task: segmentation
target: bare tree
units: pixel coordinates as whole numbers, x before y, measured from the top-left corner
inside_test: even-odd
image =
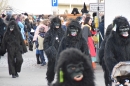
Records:
[[[8,0],[0,0],[0,14],[5,10],[8,4]]]

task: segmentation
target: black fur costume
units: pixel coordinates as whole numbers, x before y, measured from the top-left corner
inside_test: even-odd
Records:
[[[89,63],[89,59],[88,59],[89,57],[81,52],[81,51],[75,48],[69,48],[60,53],[60,58],[58,60],[58,64],[56,70],[57,68],[57,78],[56,83],[55,83],[51,86],[95,86],[94,79],[94,73],[92,67]],[[71,64],[74,64],[74,66],[73,65],[71,70],[73,71],[72,74],[73,76],[75,73],[75,76],[74,77],[78,75],[80,75],[80,76],[83,75],[83,78],[78,81],[75,81],[75,79],[71,77],[71,75],[68,71],[68,67],[67,66]],[[82,63],[84,64],[77,66],[79,67],[75,67],[75,65],[80,64],[78,63]],[[63,76],[61,75],[61,71],[63,72]],[[62,82],[60,81],[63,80]],[[79,78],[81,77],[77,77]]]
[[[110,85],[110,79],[108,71],[104,60],[105,56],[104,58],[104,51],[106,42],[112,30],[112,26],[113,27],[111,23],[107,28],[104,40],[101,42],[101,45],[99,51],[99,60],[100,58],[99,62],[102,67],[102,68],[104,72],[105,85],[108,86],[109,83]]]
[[[112,31],[107,41],[105,47],[105,51],[104,51],[105,53],[104,55],[105,59],[104,57],[107,66],[110,73],[110,75],[112,71],[114,66],[119,62],[122,61],[130,61],[130,27],[128,22],[126,18],[124,17],[118,17],[114,19],[113,24],[114,28],[113,30],[115,31]],[[129,30],[127,31],[129,35],[127,37],[123,37],[120,32],[120,28],[124,28],[124,26]]]
[[[5,33],[6,25],[3,20],[4,19],[0,18],[0,47],[2,42],[2,41],[4,33]]]
[[[14,21],[10,21],[7,28],[3,38],[2,43],[1,49],[0,51],[3,56],[6,52],[6,49],[8,54],[8,58],[9,74],[11,75],[15,75],[16,73],[21,71],[21,67],[23,62],[22,53],[28,52],[27,51],[27,50],[25,45],[21,34],[19,30],[17,29],[19,29],[17,23]],[[10,31],[10,26],[11,26],[14,25],[14,30],[12,31]]]
[[[85,40],[82,36],[81,30],[82,32],[81,27],[81,26],[77,21],[73,20],[72,20],[68,26],[67,29],[67,31],[61,42],[58,50],[57,59],[58,59],[60,53],[67,48],[73,48],[71,47],[76,48],[80,50],[87,55],[89,55],[89,52],[88,47]],[[71,36],[70,32],[71,33],[70,31],[72,26],[74,26],[76,30],[77,27],[78,29],[77,36]],[[89,57],[89,58],[91,62],[91,57]]]
[[[48,82],[51,83],[54,79],[54,75],[55,75],[54,71],[55,63],[56,56],[59,46],[59,44],[64,34],[64,32],[62,28],[61,27],[61,20],[57,17],[56,17],[51,20],[51,24],[50,28],[46,34],[45,33],[44,44],[44,50],[47,56],[48,60],[48,64],[47,73],[46,72]],[[59,23],[60,24],[59,28],[57,28],[55,27],[55,23]]]

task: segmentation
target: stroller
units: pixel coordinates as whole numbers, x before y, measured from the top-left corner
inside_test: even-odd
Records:
[[[114,66],[113,70],[112,71],[111,78],[113,82],[112,81],[112,86],[130,86],[130,61],[126,61],[124,62],[120,62]]]

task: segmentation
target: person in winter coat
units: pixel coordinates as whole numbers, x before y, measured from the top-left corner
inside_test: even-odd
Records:
[[[37,41],[38,36],[39,32],[40,27],[41,28],[44,28],[44,31],[47,32],[48,31],[48,27],[46,27],[43,23],[45,22],[40,22],[40,23],[37,27],[34,34],[33,41],[33,42]],[[41,64],[40,59],[40,52],[37,48],[36,51],[36,56],[37,64]]]
[[[95,62],[96,60],[96,53],[93,39],[92,38],[92,31],[91,33],[92,29],[91,27],[92,21],[93,20],[89,17],[86,17],[84,23],[84,25],[82,29],[82,34],[85,40],[86,40],[86,44],[88,45],[90,54],[92,59],[93,65],[94,70],[96,66]]]
[[[37,36],[37,41],[35,41],[36,47],[39,51],[39,52],[41,59],[41,66],[47,65],[46,64],[44,56],[44,52],[43,49],[44,49],[43,45],[45,33],[44,29],[45,31],[45,28],[40,28],[39,31],[38,38]]]
[[[3,56],[6,52],[6,50],[8,54],[7,57],[8,55],[8,60],[9,74],[12,75],[12,78],[15,78],[19,76],[18,73],[19,72],[21,71],[21,67],[23,62],[22,54],[27,52],[27,49],[25,45],[24,41],[20,32],[18,29],[19,29],[17,23],[14,21],[10,21],[7,28],[5,33],[3,39],[0,51],[1,56],[2,54]]]

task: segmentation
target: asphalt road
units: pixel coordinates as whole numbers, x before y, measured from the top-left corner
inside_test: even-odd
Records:
[[[45,76],[46,78],[46,69],[47,69],[46,65],[44,66],[43,66],[36,64],[35,50],[33,51],[29,51],[25,54],[23,54],[23,58],[24,60],[21,71],[19,74],[19,77],[17,78],[13,78],[11,77],[13,76],[9,75],[8,70],[7,58],[7,54],[5,54],[5,55],[1,57],[0,62],[0,86],[47,86],[47,82]],[[97,64],[97,66],[95,70],[95,80],[96,86],[105,86],[104,81],[102,68]]]

